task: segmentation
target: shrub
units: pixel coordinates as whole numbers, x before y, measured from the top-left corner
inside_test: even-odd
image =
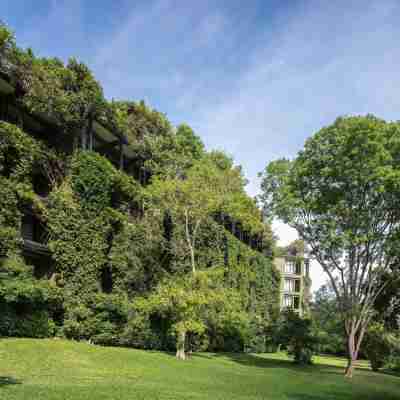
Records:
[[[56,326],[53,320],[51,319],[47,310],[42,310],[28,311],[28,307],[21,313],[21,305],[0,303],[1,310],[0,329],[0,336],[7,337],[20,337],[41,338],[50,337],[54,335],[56,331]]]
[[[280,331],[281,339],[281,343],[286,346],[289,355],[293,356],[295,363],[303,365],[312,364],[312,358],[318,341],[312,332],[312,321],[309,319],[303,319],[297,314],[291,311],[284,314],[283,324]]]
[[[381,368],[385,365],[385,362],[391,353],[391,340],[390,335],[384,328],[383,324],[379,323],[374,323],[376,324],[371,325],[367,332],[365,339],[364,351],[371,365],[371,367],[375,372]]]
[[[98,154],[93,152],[81,152],[76,154],[72,162],[72,187],[75,193],[77,193],[84,207],[96,211],[100,210],[111,205],[112,190],[116,171],[112,164],[105,158]]]

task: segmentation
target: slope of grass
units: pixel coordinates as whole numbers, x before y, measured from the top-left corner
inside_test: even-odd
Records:
[[[400,400],[400,378],[371,372],[365,367],[357,370],[354,379],[350,382],[342,377],[342,360],[323,357],[317,359],[316,365],[304,368],[296,367],[281,354],[259,356],[231,354],[200,354],[185,362],[179,362],[170,354],[119,348],[103,348],[81,343],[56,340],[9,339],[0,341],[0,399],[15,400],[69,400],[76,399],[83,400],[126,399],[143,400],[207,399],[220,400],[259,400],[263,399],[286,400]]]

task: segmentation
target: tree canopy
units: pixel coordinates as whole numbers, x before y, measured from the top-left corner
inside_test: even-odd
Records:
[[[351,376],[353,362],[357,357],[366,328],[373,314],[373,305],[384,285],[381,279],[383,273],[397,267],[397,246],[400,230],[400,124],[389,123],[371,116],[338,118],[333,125],[324,128],[307,140],[303,150],[292,161],[284,159],[272,162],[267,167],[263,175],[262,187],[264,208],[294,228],[310,248],[310,253],[321,265],[328,276],[339,303],[344,320],[348,341],[349,362],[348,375]]]

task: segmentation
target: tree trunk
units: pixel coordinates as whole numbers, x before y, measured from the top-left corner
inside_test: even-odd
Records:
[[[191,260],[192,269],[193,275],[196,271],[195,264],[195,260],[194,251],[192,246],[190,246],[190,250]]]
[[[181,360],[185,360],[186,359],[185,348],[186,336],[186,332],[184,331],[178,333],[177,341],[177,345],[176,358]]]
[[[353,358],[348,358],[347,367],[346,365],[345,373],[345,377],[348,378],[352,378],[353,376],[354,365],[356,360],[351,359]]]
[[[192,271],[194,274],[196,271],[195,263],[194,244],[194,237],[193,240],[193,244],[192,242],[189,227],[189,217],[188,212],[189,211],[185,210],[185,234],[187,243],[189,248],[191,261]]]
[[[355,341],[355,332],[353,331],[348,334],[347,342],[348,352],[348,362],[345,371],[345,377],[350,378],[354,377],[353,376],[353,372],[355,363],[357,360],[358,354],[357,347]]]

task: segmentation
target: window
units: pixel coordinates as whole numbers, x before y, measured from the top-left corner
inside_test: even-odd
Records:
[[[301,273],[301,262],[299,261],[286,261],[283,268],[283,272],[286,274],[293,274],[300,275]]]
[[[289,292],[300,292],[300,281],[299,279],[295,279],[285,278],[284,283],[284,291]]]
[[[286,261],[285,265],[284,266],[284,272],[287,274],[295,274],[296,270],[296,263],[293,261]]]
[[[295,281],[292,279],[285,279],[284,284],[284,290],[287,292],[293,292],[295,287]]]
[[[24,240],[28,240],[44,244],[46,242],[47,234],[45,228],[39,220],[34,216],[30,214],[25,214],[22,220],[21,230],[22,236]]]
[[[300,298],[298,296],[294,296],[293,299],[293,308],[296,310],[298,310],[300,305]]]
[[[283,299],[283,307],[287,308],[291,308],[293,305],[293,296],[287,295],[285,295]]]
[[[34,174],[32,180],[34,192],[38,195],[42,197],[47,197],[50,192],[51,188],[50,184],[48,180],[45,176],[44,174],[38,172]]]
[[[101,274],[101,288],[103,292],[108,294],[112,292],[113,288],[113,280],[111,268],[107,266],[102,269]]]
[[[300,298],[299,296],[285,295],[284,294],[283,301],[283,308],[291,308],[295,310],[299,310],[300,304]]]

